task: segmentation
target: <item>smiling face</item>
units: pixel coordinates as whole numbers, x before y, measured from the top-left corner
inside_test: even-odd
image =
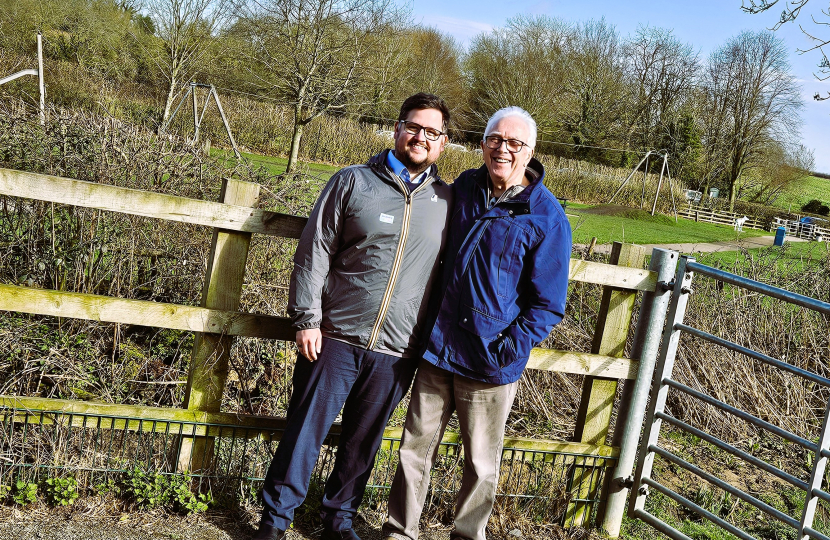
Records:
[[[532,149],[526,145],[522,147],[520,151],[513,153],[509,152],[505,143],[501,144],[499,148],[490,149],[482,141],[481,146],[484,160],[495,188],[505,189],[513,185],[521,184],[523,180],[525,169],[531,158],[533,153]],[[530,137],[530,130],[524,120],[517,116],[509,116],[499,120],[488,135],[498,136],[504,139],[517,139],[526,143]]]
[[[402,122],[395,122],[395,156],[409,171],[412,176],[417,175],[424,171],[438,159],[447,141],[447,135],[441,135],[435,142],[427,139],[423,129],[414,135],[407,133]],[[443,117],[441,111],[434,109],[417,109],[409,112],[406,121],[439,131],[443,131]]]

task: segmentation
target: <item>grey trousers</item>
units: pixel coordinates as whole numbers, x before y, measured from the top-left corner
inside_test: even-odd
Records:
[[[413,388],[399,452],[400,460],[390,492],[387,520],[383,527],[383,534],[402,540],[417,540],[419,531],[418,526],[430,483],[430,471],[438,453],[439,446],[452,412],[457,411],[465,457],[462,480],[456,504],[452,537],[467,540],[485,540],[485,529],[492,511],[499,474],[505,425],[519,384],[497,385],[480,382],[442,370],[423,360],[419,365]]]

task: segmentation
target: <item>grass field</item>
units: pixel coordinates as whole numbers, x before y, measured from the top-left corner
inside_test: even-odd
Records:
[[[813,176],[809,176],[807,180],[783,194],[773,205],[785,210],[795,212],[799,212],[802,206],[811,200],[816,199],[821,201],[825,204],[830,204],[830,180]]]
[[[567,210],[573,231],[573,243],[588,244],[592,237],[597,237],[599,245],[616,241],[641,244],[682,243],[698,243],[724,241],[757,236],[768,235],[765,231],[745,230],[740,233],[735,232],[732,227],[707,223],[700,223],[680,218],[676,223],[673,217],[661,215],[651,216],[648,212],[624,207],[605,205],[593,207],[569,203]]]
[[[724,251],[696,255],[698,262],[712,266],[716,265],[725,269],[738,269],[744,265],[751,264],[758,259],[768,259],[774,262],[778,272],[797,272],[803,270],[805,265],[823,265],[830,254],[830,242],[786,242],[783,247],[772,246],[741,251]]]

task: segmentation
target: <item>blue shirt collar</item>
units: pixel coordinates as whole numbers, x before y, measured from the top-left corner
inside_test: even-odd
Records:
[[[418,184],[424,180],[429,172],[429,168],[425,171],[417,176],[413,179],[410,178],[410,174],[406,167],[394,156],[394,153],[391,149],[387,154],[387,159],[386,159],[388,167],[392,170],[392,172],[406,182],[413,184]]]

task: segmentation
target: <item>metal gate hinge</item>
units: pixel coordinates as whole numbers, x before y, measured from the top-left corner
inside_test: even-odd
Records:
[[[617,482],[619,486],[624,488],[629,489],[633,486],[634,480],[632,476],[627,476],[629,477],[617,479]]]
[[[675,280],[673,278],[672,280],[668,282],[662,281],[657,283],[657,286],[661,288],[662,290],[666,291],[671,290],[674,288],[675,284]]]

